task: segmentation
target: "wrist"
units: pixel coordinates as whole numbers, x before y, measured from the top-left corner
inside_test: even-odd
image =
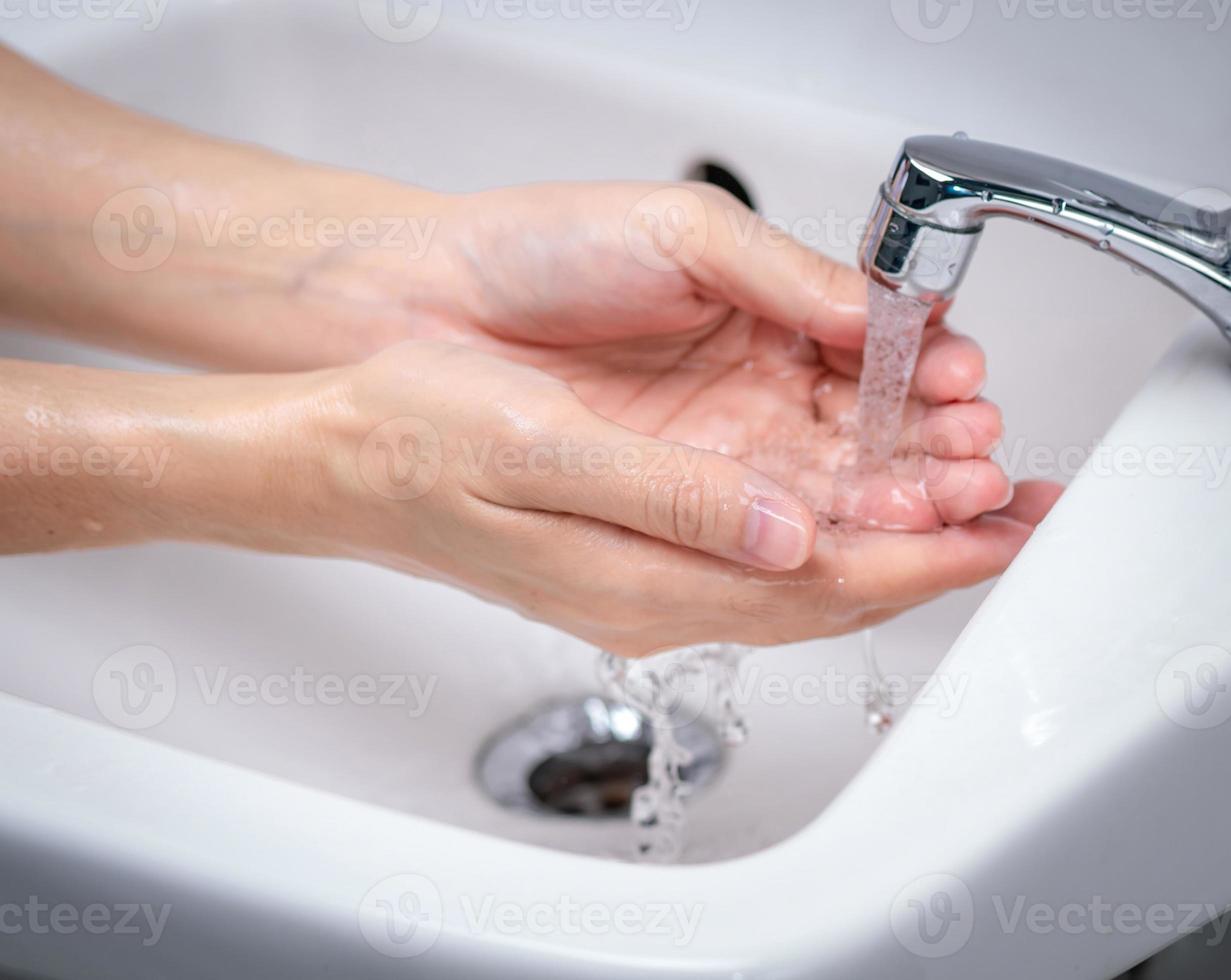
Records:
[[[324,379],[331,371],[268,375],[207,375],[175,378],[150,401],[153,422],[147,439],[167,461],[156,487],[127,504],[140,512],[145,537],[210,542],[284,553],[323,553],[315,541],[327,480],[316,432]]]
[[[75,176],[76,193],[0,210],[0,285],[9,315],[72,333],[81,339],[174,361],[234,370],[301,370],[359,360],[441,318],[447,307],[455,265],[438,244],[452,199],[372,176],[304,164],[265,150],[217,141],[171,129],[159,129],[143,147],[139,163]],[[66,281],[62,269],[75,270]]]
[[[273,540],[282,530],[277,509],[264,505],[281,476],[280,464],[289,454],[280,448],[259,379],[127,373],[14,361],[0,363],[0,521],[4,522],[3,548],[18,551],[121,544],[158,539],[241,541],[255,532]]]
[[[325,367],[356,363],[400,341],[430,338],[443,330],[454,314],[459,275],[450,234],[457,208],[454,198],[368,175],[293,164],[285,188],[263,187],[251,210],[258,215],[260,244],[236,250],[234,241],[224,244],[236,272],[254,254],[264,262],[275,285],[277,316],[294,325],[296,348],[292,350],[279,338],[268,367],[279,369]],[[239,220],[229,227],[248,231]]]
[[[187,347],[172,353],[176,359],[231,369],[274,371],[303,370],[356,362],[387,346],[425,332],[447,315],[454,265],[437,240],[448,217],[450,198],[365,175],[305,165],[269,154],[255,153],[261,166],[211,165],[209,184],[193,186],[176,198],[174,248],[161,266],[129,277],[153,301],[145,309],[125,298],[121,312],[144,317],[148,331],[163,338],[171,322],[175,331],[167,340]]]

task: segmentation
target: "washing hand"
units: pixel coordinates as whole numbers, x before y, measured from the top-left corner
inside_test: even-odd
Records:
[[[945,449],[945,458],[916,454],[895,462],[894,473],[862,476],[863,490],[833,501],[834,476],[849,461],[864,315],[862,277],[764,228],[733,199],[709,187],[626,185],[555,185],[498,191],[448,201],[437,244],[461,273],[453,307],[417,327],[440,345],[405,344],[343,373],[347,426],[335,431],[336,459],[359,458],[364,480],[344,482],[355,494],[336,510],[359,518],[349,544],[366,557],[453,581],[626,654],[717,638],[762,643],[837,633],[878,621],[916,602],[1002,571],[1054,498],[1054,487],[1032,484],[1000,515],[979,517],[1008,503],[1009,483],[986,456],[1001,434],[998,410],[975,397],[985,381],[979,348],[936,323],[929,327],[908,410],[910,443]],[[703,245],[664,249],[652,236],[669,221],[705,232]],[[390,499],[400,460],[434,485],[410,487],[414,500]],[[827,518],[941,532],[927,535],[830,529]],[[390,423],[383,433],[372,425],[398,415],[431,423]],[[395,283],[390,306],[411,306]],[[424,533],[448,527],[453,538]]]
[[[459,585],[624,654],[716,639],[765,644],[851,630],[1003,570],[1054,498],[1055,488],[1029,484],[1011,501],[1006,477],[985,456],[1000,434],[998,411],[976,397],[983,383],[983,358],[975,345],[933,322],[917,369],[902,454],[890,472],[845,481],[865,314],[863,279],[769,228],[732,198],[704,185],[547,185],[445,197],[375,178],[301,165],[261,151],[204,139],[97,104],[11,62],[2,64],[29,97],[13,111],[31,146],[46,118],[23,107],[53,100],[62,119],[80,112],[97,123],[96,159],[142,147],[142,199],[175,209],[173,245],[141,270],[119,269],[104,210],[123,188],[106,165],[56,179],[57,160],[11,159],[12,182],[33,188],[20,239],[6,240],[8,312],[103,342],[227,368],[293,371],[283,375],[142,377],[5,363],[3,427],[15,445],[34,434],[78,450],[132,441],[168,463],[154,487],[67,476],[8,482],[4,547],[15,550],[175,537],[310,554],[360,557]],[[308,233],[237,241],[238,217],[259,229],[306,216]],[[56,267],[76,270],[70,283],[48,275]],[[344,232],[324,240],[325,221]]]

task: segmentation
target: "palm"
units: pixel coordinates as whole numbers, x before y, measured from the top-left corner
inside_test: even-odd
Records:
[[[743,460],[801,496],[819,514],[833,511],[834,475],[853,460],[859,353],[830,348],[742,311],[720,310],[713,323],[666,334],[572,347],[548,347],[511,338],[484,337],[484,346],[494,346],[502,355],[534,365],[568,382],[581,399],[596,412],[633,430],[692,447],[715,450]],[[914,399],[909,410],[917,413],[922,406]]]
[[[827,479],[849,456],[850,414],[857,382],[835,370],[826,358],[826,350],[812,341],[741,312],[730,311],[710,325],[672,336],[649,338],[596,347],[524,352],[524,356],[569,383],[593,410],[636,431],[694,447],[715,450],[742,459],[799,493],[819,510],[828,506]]]

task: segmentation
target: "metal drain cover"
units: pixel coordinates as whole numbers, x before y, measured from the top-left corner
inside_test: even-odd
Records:
[[[627,815],[634,790],[647,781],[647,761],[653,742],[653,730],[636,710],[594,695],[577,701],[550,703],[498,731],[481,750],[477,763],[477,776],[486,793],[503,806],[530,811],[588,817]],[[681,771],[684,781],[694,788],[705,785],[717,774],[722,762],[722,749],[716,734],[701,720],[693,720],[673,730],[677,739],[693,756],[692,762]]]

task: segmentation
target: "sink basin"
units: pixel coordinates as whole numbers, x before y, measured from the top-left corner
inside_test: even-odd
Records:
[[[1075,976],[1109,977],[1175,937],[1175,933],[1047,934],[1001,928],[992,898],[1062,905],[1098,894],[1122,902],[1231,902],[1231,870],[1212,848],[1225,795],[1203,774],[1226,752],[1229,727],[1187,728],[1161,709],[1162,666],[1191,646],[1231,646],[1231,610],[1218,594],[1218,557],[1231,542],[1225,485],[1118,469],[1084,472],[1002,583],[948,596],[876,629],[881,669],[926,695],[884,741],[864,730],[860,639],[840,638],[757,652],[738,689],[752,737],[730,754],[721,778],[692,801],[684,866],[633,866],[628,825],[508,811],[482,794],[472,768],[485,738],[538,703],[597,692],[596,650],[458,592],[367,566],[175,544],[0,560],[0,603],[6,624],[0,670],[0,879],[8,892],[75,903],[140,901],[170,908],[157,943],[121,934],[5,937],[0,965],[55,977],[414,976],[1040,976],[1079,964]],[[852,113],[823,101],[663,67],[630,69],[616,52],[587,53],[465,24],[408,47],[374,37],[350,5],[177,3],[154,33],[109,23],[19,24],[8,40],[92,90],[204,130],[452,191],[540,179],[678,178],[715,159],[743,180],[762,210],[822,250],[851,262],[871,196],[901,138],[934,122]],[[1019,227],[989,228],[952,320],[983,341],[1008,426],[1003,459],[1017,476],[1069,478],[1192,315],[1176,296],[1085,249]],[[1231,439],[1231,351],[1206,324],[1160,366],[1106,441],[1110,446],[1225,446]],[[0,336],[0,356],[166,369],[17,331]],[[958,925],[936,945],[912,932],[913,912],[939,897]],[[1020,267],[1052,287],[1004,300]],[[1114,343],[1115,368],[1091,371]]]

